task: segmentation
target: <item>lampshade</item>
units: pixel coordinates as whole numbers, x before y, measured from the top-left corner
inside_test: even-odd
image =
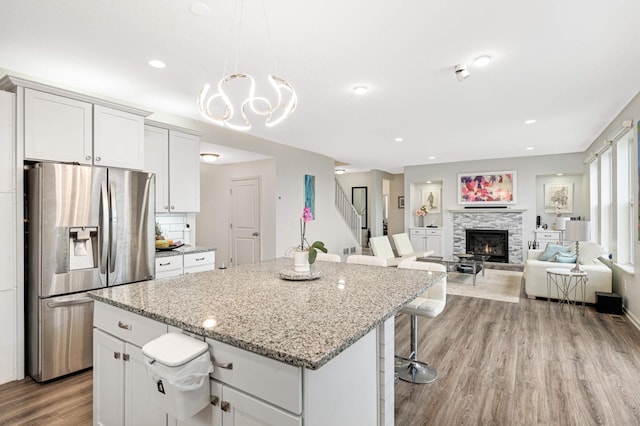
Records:
[[[585,221],[571,220],[566,222],[565,237],[565,241],[590,241],[590,221]]]
[[[570,219],[569,217],[558,217],[556,220],[556,230],[566,230],[566,223],[571,220]]]

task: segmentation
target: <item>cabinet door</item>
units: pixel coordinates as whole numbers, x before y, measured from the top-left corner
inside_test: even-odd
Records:
[[[14,288],[10,290],[0,291],[0,322],[3,326],[0,335],[0,384],[15,380],[17,375],[16,364],[17,341],[16,320],[16,292]]]
[[[93,365],[100,368],[93,368],[93,424],[109,426],[114,425],[122,425],[124,421],[125,399],[125,367],[122,357],[125,352],[125,346],[124,342],[94,328],[93,337]]]
[[[14,122],[15,118],[14,113],[14,95],[11,93],[0,91],[0,191],[13,191],[15,188],[15,175],[14,171],[16,162],[15,153],[14,135],[15,127]],[[7,204],[0,204],[6,208]],[[0,235],[7,235],[4,231]]]
[[[169,176],[170,212],[198,212],[200,205],[200,163],[199,159],[200,149],[200,137],[173,131],[169,131]]]
[[[432,250],[434,251],[433,255],[438,256],[442,256],[442,254],[443,248],[442,250],[443,237],[441,236],[428,236],[426,240],[426,250]]]
[[[168,130],[150,126],[145,126],[145,170],[156,174],[156,203],[155,212],[169,212],[169,139]]]
[[[0,282],[0,291],[12,289],[16,287],[16,279],[15,275],[16,267],[16,262],[15,225],[16,227],[14,193],[10,192],[0,192],[0,221],[0,233],[3,237],[3,243],[0,247],[0,272],[2,275]]]
[[[24,111],[25,129],[25,159],[60,161],[65,162],[76,162],[82,164],[92,164],[92,104],[29,89],[25,89]]]
[[[229,387],[223,385],[221,408],[223,411],[223,426],[251,426],[256,425],[289,426],[301,426],[302,422],[301,418],[290,414],[271,405]]]
[[[424,236],[420,235],[410,235],[410,240],[414,251],[423,251],[426,249],[424,248],[425,242],[424,244],[425,239]]]
[[[155,390],[152,379],[147,375],[144,357],[140,348],[130,344],[126,344],[125,352],[129,356],[127,361],[125,361],[126,370],[125,377],[125,425],[137,426],[138,425],[148,425],[161,426],[167,424],[167,414],[158,407],[151,394]]]
[[[94,105],[94,165],[140,170],[144,169],[144,118],[134,114],[102,106]]]

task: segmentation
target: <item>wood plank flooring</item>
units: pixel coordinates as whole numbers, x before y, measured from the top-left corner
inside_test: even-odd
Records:
[[[439,369],[439,377],[433,384],[414,385],[400,381],[396,386],[396,426],[438,425],[640,425],[640,332],[624,317],[599,314],[589,306],[584,317],[576,312],[571,320],[567,311],[559,311],[555,305],[549,315],[546,301],[521,298],[517,304],[449,295],[445,311],[435,319],[419,319],[419,356]],[[92,420],[92,377],[91,370],[43,385],[29,379],[0,386],[0,425],[90,425]],[[409,325],[406,316],[402,315],[396,319],[396,351],[402,355],[408,350]]]

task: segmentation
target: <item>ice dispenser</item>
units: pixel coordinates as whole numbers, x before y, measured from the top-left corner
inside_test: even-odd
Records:
[[[69,229],[69,271],[84,269],[97,268],[97,254],[94,248],[97,248],[97,243],[98,227],[73,227]]]

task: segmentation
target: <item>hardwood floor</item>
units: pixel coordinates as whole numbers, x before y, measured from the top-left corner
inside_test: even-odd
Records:
[[[554,305],[549,314],[547,302],[542,300],[530,300],[522,296],[517,304],[448,295],[446,310],[434,319],[419,319],[419,358],[432,364],[439,372],[439,378],[431,384],[415,385],[400,381],[396,386],[396,425],[559,425],[640,425],[640,332],[624,317],[596,313],[594,308],[588,306],[584,317],[576,311],[571,319],[567,310],[561,311]],[[396,319],[396,353],[408,354],[409,323],[403,314]]]
[[[29,378],[16,382],[8,383],[0,386],[0,425],[36,425],[59,426],[92,425],[92,369],[71,376],[44,384],[39,384]]]
[[[567,311],[559,311],[554,305],[549,315],[546,301],[521,298],[518,304],[448,295],[446,310],[435,319],[419,319],[419,355],[439,370],[439,378],[432,384],[414,385],[400,381],[396,387],[396,426],[488,424],[501,425],[640,425],[640,333],[626,318],[598,313],[589,306],[584,317],[577,312],[570,318]],[[92,420],[92,377],[91,370],[42,386],[29,379],[0,386],[0,425],[90,425]],[[396,319],[396,350],[400,355],[408,351],[409,324],[406,317],[402,315]]]

